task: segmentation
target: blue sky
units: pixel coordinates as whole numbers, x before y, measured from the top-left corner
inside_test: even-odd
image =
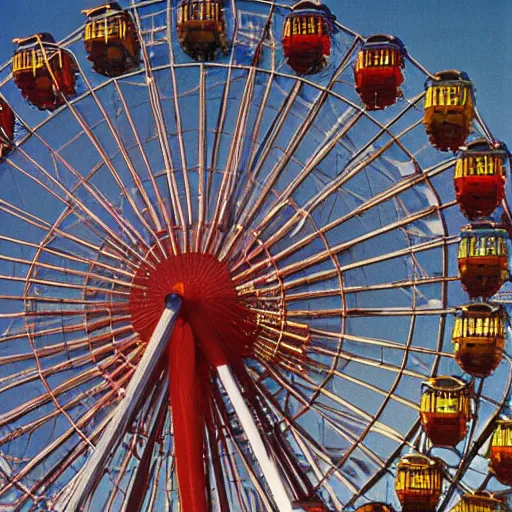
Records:
[[[508,0],[407,0],[325,0],[341,23],[364,35],[375,33],[390,33],[399,36],[405,43],[410,53],[432,72],[444,69],[459,69],[467,71],[476,85],[478,107],[495,136],[512,144],[512,127],[509,120],[512,116],[512,107],[509,95],[512,59],[509,49],[512,44],[512,33],[506,21],[512,19],[512,3]],[[0,48],[5,59],[13,52],[12,38],[29,35],[39,31],[50,31],[59,40],[84,22],[80,10],[100,4],[102,0],[17,0],[9,3],[11,8],[2,10],[2,29],[0,33]]]

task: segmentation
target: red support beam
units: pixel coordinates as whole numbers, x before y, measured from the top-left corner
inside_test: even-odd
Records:
[[[204,398],[200,390],[204,389],[202,381],[206,376],[200,374],[199,369],[197,349],[193,333],[189,323],[180,318],[177,322],[172,335],[168,351],[169,369],[169,389],[174,431],[174,450],[176,462],[181,508],[181,512],[207,512],[206,484],[204,458],[204,443],[205,421],[203,410]]]

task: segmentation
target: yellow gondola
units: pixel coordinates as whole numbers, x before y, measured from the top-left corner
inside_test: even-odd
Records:
[[[228,45],[227,40],[226,25],[224,17],[223,0],[182,0],[177,11],[177,22],[178,40],[184,51],[194,59],[200,61],[209,61],[214,60],[219,51],[226,51]]]
[[[423,427],[431,442],[437,446],[455,446],[464,438],[467,432],[467,424],[471,416],[471,401],[472,391],[471,384],[455,377],[447,376],[441,376],[428,379],[423,384],[424,389],[421,400],[420,414]]]
[[[481,297],[486,298],[493,296],[509,278],[507,241],[508,237],[507,232],[489,222],[480,222],[461,228],[461,240],[459,244],[458,264],[462,287],[467,291],[471,298]]]
[[[500,306],[493,306],[487,303],[470,303],[459,308],[454,324],[452,339],[456,360],[463,370],[470,375],[478,377],[485,377],[491,374],[502,360],[505,338],[505,329],[506,313],[504,308]]]
[[[402,507],[403,512],[434,512],[441,495],[443,481],[441,464],[439,460],[422,455],[411,454],[401,458],[398,464],[395,485],[396,492]]]
[[[117,2],[111,2],[102,6],[82,11],[87,17],[84,34],[84,43],[88,58],[93,64],[93,69],[100,74],[113,77],[122,75],[135,67],[139,64],[140,43],[134,23],[129,13],[122,10]]]
[[[492,470],[498,481],[507,486],[512,486],[512,420],[498,420],[492,437],[490,449],[490,465]]]
[[[503,502],[485,491],[483,492],[479,492],[472,494],[465,494],[457,505],[451,509],[451,512],[493,512],[500,509]]]
[[[473,86],[466,73],[450,70],[436,73],[435,78],[426,82],[426,96],[424,108],[424,125],[433,145],[441,151],[456,150],[463,145],[470,132],[471,123],[474,117],[474,97]]]

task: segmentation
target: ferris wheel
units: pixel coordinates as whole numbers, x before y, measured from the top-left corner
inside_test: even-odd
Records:
[[[509,153],[505,144],[496,140],[478,113],[473,82],[461,69],[429,73],[407,50],[406,43],[391,35],[359,36],[318,1],[228,0],[145,0],[107,4],[84,12],[84,25],[58,43],[49,33],[21,34],[13,57],[0,68],[0,510],[229,512],[284,511],[439,511],[482,512],[508,509],[512,480],[512,419],[508,418],[512,371],[507,343],[510,217],[506,181]]]

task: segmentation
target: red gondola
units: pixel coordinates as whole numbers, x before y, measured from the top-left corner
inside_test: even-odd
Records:
[[[456,150],[463,145],[470,132],[471,123],[474,116],[474,96],[473,85],[466,73],[452,70],[435,73],[435,78],[426,82],[426,96],[424,108],[424,126],[432,144],[441,151]]]
[[[14,137],[15,118],[13,110],[8,106],[6,102],[0,99],[0,159],[4,157],[8,153],[11,146],[11,143]]]
[[[454,324],[452,336],[456,360],[463,370],[470,375],[478,377],[486,377],[494,371],[502,360],[505,340],[505,325],[506,313],[504,308],[500,306],[495,306],[485,303],[470,303],[459,308]]]
[[[512,486],[512,420],[498,420],[492,437],[490,449],[490,462],[491,468],[498,481],[507,486]]]
[[[468,144],[467,148],[458,159],[455,170],[454,182],[457,200],[464,214],[471,220],[479,217],[490,216],[504,198],[504,189],[506,178],[506,171],[505,164],[509,155],[506,146],[500,143],[492,144],[485,139],[479,139]]]
[[[86,51],[95,71],[103,75],[112,77],[119,76],[131,70],[139,64],[140,44],[134,23],[129,13],[122,10],[117,2],[112,2],[96,8],[82,11],[87,17],[84,34],[84,42]]]
[[[284,54],[287,62],[297,74],[301,75],[317,73],[326,66],[331,53],[332,23],[335,18],[328,8],[319,2],[308,0],[303,0],[294,5],[291,12],[285,19],[282,42]]]
[[[397,473],[395,483],[395,489],[402,507],[402,512],[434,512],[441,495],[443,481],[441,464],[439,460],[422,455],[411,454],[401,458],[398,464]]]
[[[437,446],[456,446],[465,436],[467,432],[467,424],[471,416],[470,402],[471,398],[471,384],[457,378],[449,376],[442,376],[428,379],[423,383],[424,389],[421,400],[420,413],[422,424],[426,434],[432,443]]]
[[[387,35],[375,35],[368,38],[358,54],[354,70],[356,89],[368,110],[378,110],[394,104],[399,94],[399,87],[404,81],[402,70],[405,66],[406,49],[401,40],[396,37]]]
[[[48,110],[53,111],[64,103],[63,96],[68,99],[72,98],[75,94],[76,74],[78,70],[76,63],[70,53],[58,47],[53,37],[47,33],[41,33],[22,39],[12,40],[19,45],[13,57],[12,69],[14,81],[26,99],[40,110]]]
[[[459,246],[458,265],[462,286],[472,298],[480,297],[489,298],[497,292],[509,277],[508,266],[508,253],[506,241],[508,237],[507,232],[503,229],[495,228],[491,222],[481,222],[463,228],[461,232],[461,240]]]

